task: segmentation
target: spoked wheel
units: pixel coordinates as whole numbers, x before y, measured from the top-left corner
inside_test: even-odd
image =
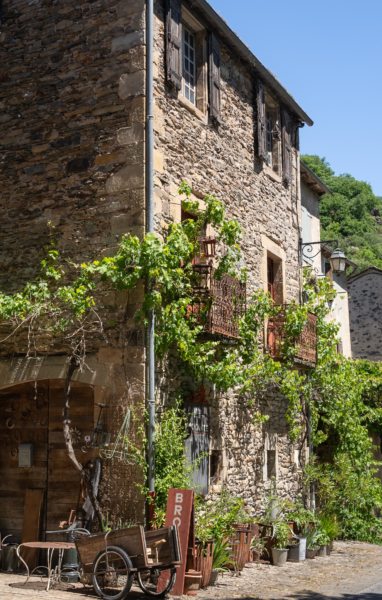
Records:
[[[138,583],[144,593],[160,598],[165,596],[172,588],[175,582],[176,576],[176,570],[174,566],[173,568],[167,568],[166,570],[156,569],[155,568],[151,569],[139,570],[137,576]]]
[[[128,555],[122,548],[111,546],[106,549],[99,552],[93,564],[93,568],[92,581],[95,591],[99,597],[105,600],[123,600],[130,590],[134,579],[134,574],[132,571],[133,565]]]

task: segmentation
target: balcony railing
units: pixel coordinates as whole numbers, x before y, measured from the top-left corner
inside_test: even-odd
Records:
[[[194,298],[192,304],[189,308],[189,313],[197,316],[199,323],[203,324],[205,333],[220,335],[225,337],[237,339],[239,336],[238,319],[244,314],[246,306],[246,285],[225,273],[219,280],[214,277],[215,272],[210,264],[195,264],[193,267],[195,276],[194,291]]]
[[[295,351],[294,358],[296,362],[309,366],[314,366],[317,361],[317,330],[316,325],[317,317],[309,312],[308,318],[301,332],[295,341]],[[285,322],[285,312],[281,311],[277,316],[268,321],[267,332],[267,348],[270,355],[274,358],[282,358],[282,346],[286,339]]]

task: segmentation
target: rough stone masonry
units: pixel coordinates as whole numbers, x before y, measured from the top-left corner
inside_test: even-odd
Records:
[[[0,216],[2,225],[0,239],[0,289],[13,291],[35,276],[53,225],[58,246],[64,258],[79,262],[112,252],[121,233],[144,234],[145,222],[145,0],[99,0],[84,2],[45,0],[4,0],[0,32]],[[166,79],[165,2],[155,1],[155,206],[158,233],[172,220],[181,220],[181,203],[176,189],[183,178],[191,184],[195,199],[212,192],[224,202],[229,216],[238,219],[243,231],[243,257],[249,273],[248,292],[267,287],[267,256],[281,263],[283,303],[300,297],[300,278],[298,252],[300,203],[297,132],[291,144],[291,176],[287,186],[280,171],[266,165],[256,149],[258,116],[256,89],[261,78],[233,46],[210,16],[186,1],[180,6],[183,25],[194,31],[198,44],[198,106],[192,106],[181,91],[174,91]],[[219,491],[224,483],[233,492],[245,498],[255,512],[260,509],[274,474],[280,494],[294,497],[298,493],[304,454],[288,440],[285,417],[286,401],[271,389],[262,408],[270,418],[263,426],[252,422],[250,413],[232,393],[222,397],[210,393],[210,449],[218,460],[215,479],[210,482],[212,491]],[[142,402],[145,395],[145,354],[142,332],[136,330],[133,315],[142,298],[140,293],[127,297],[115,295],[105,300],[105,314],[113,313],[115,326],[110,326],[108,347],[97,340],[88,359],[92,370],[75,375],[79,382],[93,386],[95,402],[106,399],[118,421],[111,419],[107,426],[115,432],[128,404]],[[106,472],[105,498],[117,498],[105,507],[124,517],[142,515],[132,499],[135,473],[111,464]],[[220,49],[220,122],[210,118],[211,90],[208,86],[207,40],[212,31],[217,35]],[[15,373],[14,348],[7,347],[0,366],[1,387],[15,386],[31,378],[30,363]],[[45,355],[33,378],[62,380],[65,357]],[[275,115],[284,109],[277,89],[272,89],[272,77],[267,74],[265,97]],[[277,118],[273,134],[282,159]],[[290,106],[291,116],[301,124]]]

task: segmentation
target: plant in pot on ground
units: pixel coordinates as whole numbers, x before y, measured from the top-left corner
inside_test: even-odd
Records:
[[[209,540],[213,540],[214,544],[212,568],[221,570],[229,568],[235,569],[235,563],[232,553],[232,547],[231,540],[235,530],[235,525],[239,523],[248,523],[252,520],[245,508],[244,500],[234,496],[224,489],[217,499],[210,499],[205,501],[199,497],[196,508],[196,537],[201,543],[205,543]]]
[[[336,515],[328,513],[320,513],[319,518],[319,525],[321,530],[326,534],[329,539],[328,546],[330,552],[332,549],[334,540],[339,536],[340,532],[338,521]]]
[[[317,556],[326,556],[327,554],[327,546],[330,542],[330,539],[326,532],[321,528],[319,527],[315,532],[314,540],[315,542],[316,547],[318,547],[317,554]]]
[[[213,550],[212,571],[210,579],[209,585],[213,585],[215,584],[219,574],[228,571],[227,565],[230,563],[231,549],[228,538],[215,540]]]
[[[305,508],[301,503],[297,503],[293,509],[287,513],[288,519],[294,523],[294,531],[295,533],[293,546],[291,546],[288,559],[295,562],[299,562],[305,560],[306,556],[307,538],[309,531],[314,531],[317,518],[313,512]]]
[[[307,541],[306,558],[311,559],[315,558],[316,555],[319,548],[319,547],[316,542],[316,529],[312,529],[308,531],[307,536]]]
[[[279,521],[275,523],[274,522],[272,540],[273,544],[272,549],[272,561],[275,566],[280,566],[284,565],[287,559],[288,553],[288,547],[290,540],[292,536],[292,532],[287,522],[283,521]]]

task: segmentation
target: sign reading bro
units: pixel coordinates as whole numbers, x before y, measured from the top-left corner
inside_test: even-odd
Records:
[[[174,595],[183,595],[184,581],[186,568],[188,548],[194,546],[194,532],[193,513],[194,493],[192,490],[180,489],[170,489],[168,495],[166,515],[165,526],[177,526],[178,530],[182,561],[177,570],[177,575],[175,584],[171,592]]]

